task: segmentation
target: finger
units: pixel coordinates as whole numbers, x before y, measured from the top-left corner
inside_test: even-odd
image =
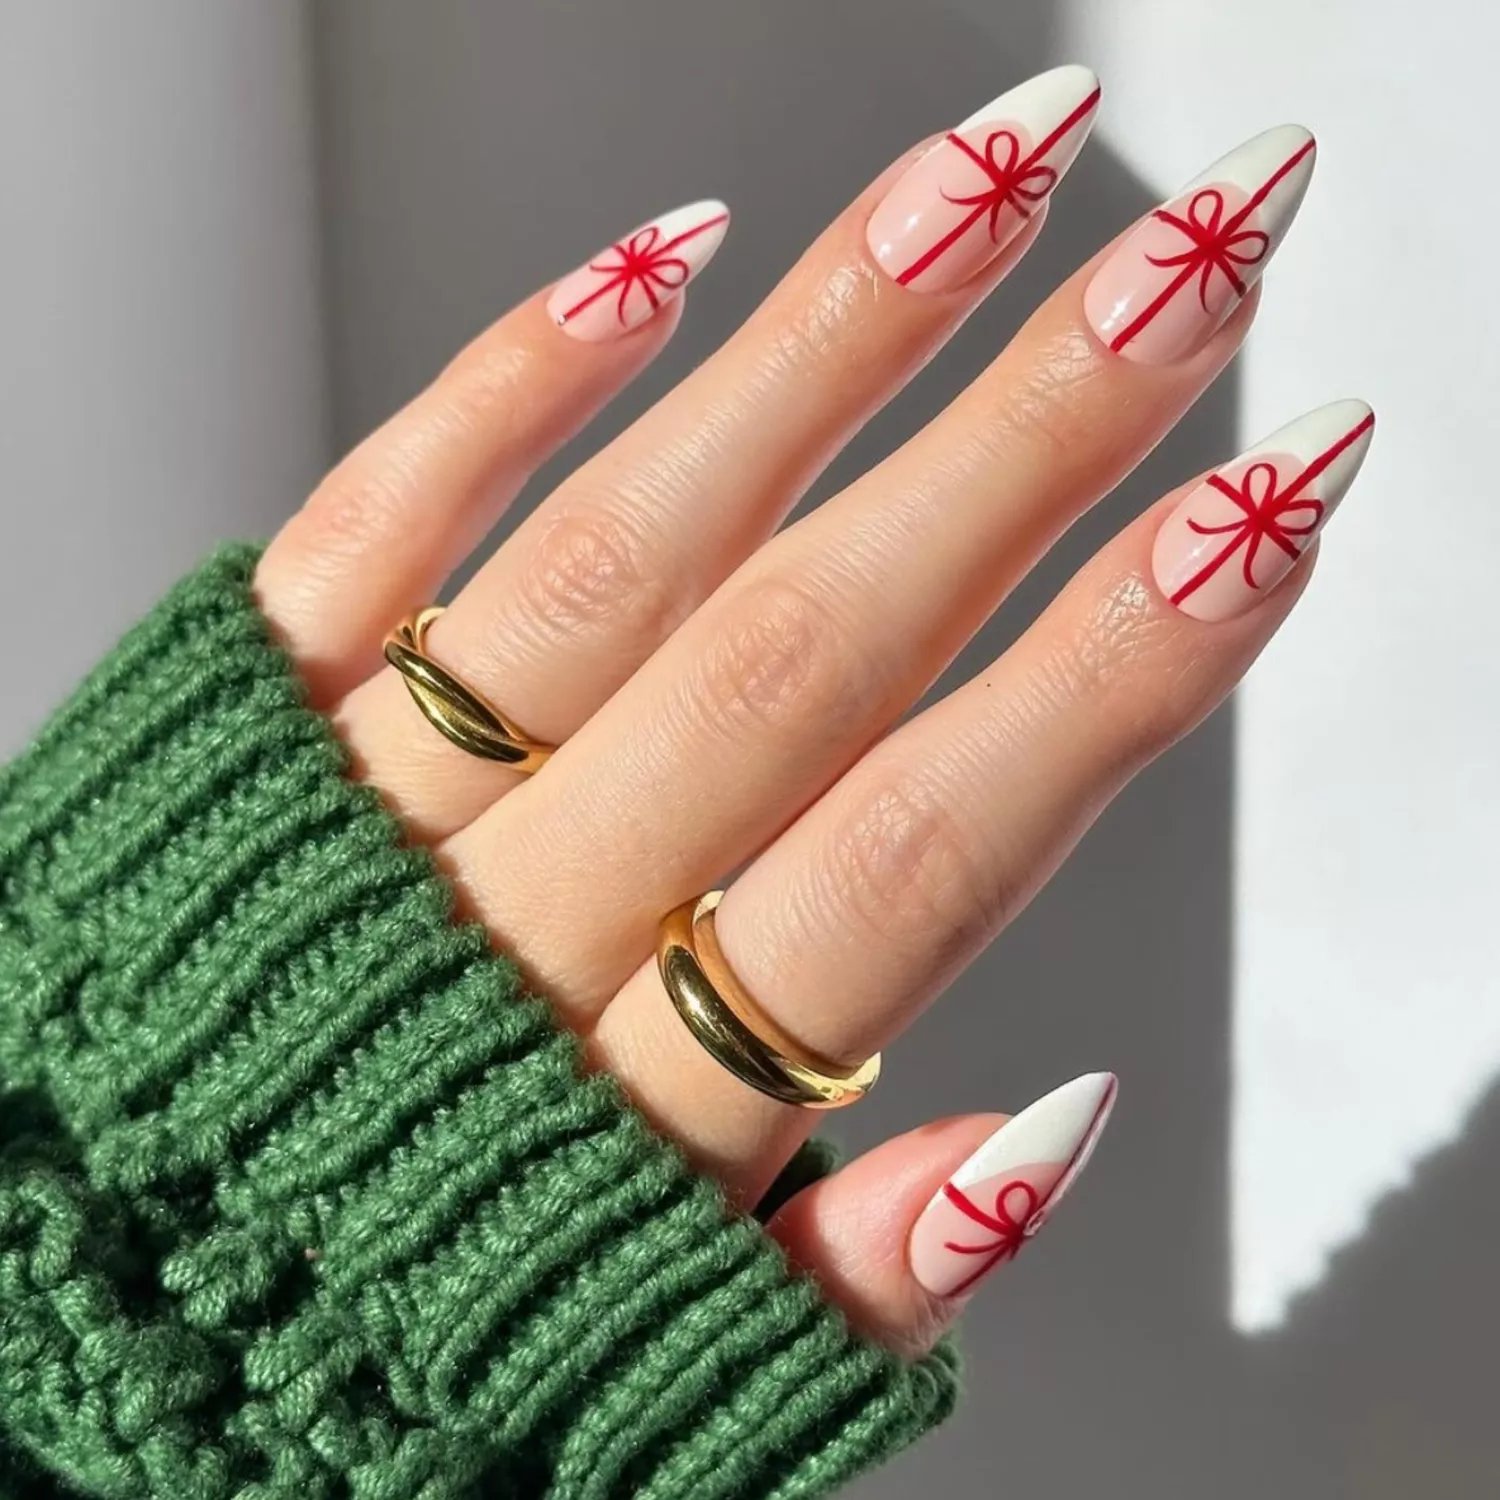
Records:
[[[1363,402],[1337,402],[1299,420],[1148,513],[1098,554],[995,666],[891,735],[743,872],[718,908],[716,930],[727,963],[775,1024],[814,1054],[847,1065],[886,1045],[1017,914],[1128,779],[1200,721],[1229,692],[1293,606],[1309,570],[1297,560],[1355,475],[1369,442],[1373,417]],[[751,1197],[807,1129],[807,1117],[728,1079],[672,1012],[653,968],[642,967],[606,1011],[591,1040],[598,1063],[617,1073],[653,1119]]]
[[[762,548],[584,728],[515,804],[503,800],[450,843],[454,865],[482,908],[544,984],[584,1020],[597,1012],[651,948],[658,916],[720,879],[769,841],[917,699],[1053,540],[1150,450],[1204,389],[1244,337],[1249,305],[1189,355],[1161,366],[1123,359],[1103,345],[1085,322],[1085,291],[1096,266],[1085,267],[1043,305],[986,373],[912,441],[815,514]],[[552,877],[544,891],[525,879],[512,853],[519,838],[545,850]],[[587,892],[591,909],[605,915],[581,937],[559,892]]]
[[[717,354],[544,502],[464,589],[431,633],[432,654],[537,739],[557,745],[572,735],[736,565],[767,536],[849,437],[926,362],[1033,241],[1046,195],[1083,142],[1097,102],[1098,84],[1085,68],[1063,68],[1030,81],[988,106],[944,142],[890,170],[831,225],[749,321]],[[476,763],[441,740],[412,708],[395,674],[384,674],[351,696],[338,715],[342,731],[372,779],[413,826],[432,839],[462,826],[515,783],[513,771]],[[979,207],[956,206],[941,195],[950,187],[962,197],[991,180],[969,154],[993,135],[1028,142],[1027,196]],[[919,258],[918,245],[947,241],[946,254],[908,285],[895,284],[884,268]]]
[[[479,542],[537,468],[661,350],[677,325],[681,287],[706,264],[723,237],[728,215],[721,203],[702,203],[678,210],[627,237],[627,245],[650,233],[676,238],[692,226],[704,226],[673,253],[681,274],[644,297],[590,302],[578,279],[609,280],[607,275],[585,269],[521,304],[474,340],[427,388],[337,465],[269,546],[257,573],[261,606],[293,654],[319,702],[330,702],[376,668],[382,636],[401,616],[431,601],[450,572]]]
[[[1106,1125],[1118,1091],[1114,1075],[1096,1072],[1062,1085],[1016,1116],[972,1115],[941,1121],[890,1140],[798,1193],[773,1217],[768,1227],[796,1265],[812,1274],[858,1330],[909,1358],[922,1355],[953,1322],[983,1279],[1012,1260],[1045,1223],[1086,1165]]]

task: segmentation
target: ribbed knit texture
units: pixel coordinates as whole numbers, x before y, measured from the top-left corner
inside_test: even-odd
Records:
[[[222,551],[135,628],[0,781],[0,1494],[213,1500],[447,1500],[451,1497],[807,1497],[822,1495],[938,1422],[953,1405],[957,1379],[951,1347],[910,1365],[855,1337],[810,1281],[793,1273],[755,1220],[737,1214],[626,1103],[610,1079],[581,1072],[576,1044],[476,928],[450,920],[450,891],[369,790],[346,780],[344,755],[252,605],[253,548]]]

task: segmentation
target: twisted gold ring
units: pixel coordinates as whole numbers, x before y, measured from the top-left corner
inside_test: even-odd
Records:
[[[429,607],[407,618],[385,638],[384,657],[403,676],[407,689],[424,716],[455,745],[474,756],[499,762],[523,774],[535,774],[552,754],[555,748],[530,739],[501,713],[435,661],[425,651],[426,632],[443,610],[439,607]]]
[[[692,1034],[721,1065],[750,1086],[783,1102],[811,1109],[838,1109],[860,1100],[876,1082],[882,1066],[878,1053],[849,1073],[840,1073],[802,1048],[766,1015],[742,986],[724,958],[716,936],[714,914],[724,892],[712,891],[673,910],[660,923],[657,957],[660,974],[672,1003]]]

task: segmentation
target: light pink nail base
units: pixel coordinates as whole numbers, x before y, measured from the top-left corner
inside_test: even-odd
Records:
[[[1175,607],[1197,619],[1219,622],[1251,610],[1295,565],[1349,487],[1362,463],[1374,430],[1374,413],[1361,401],[1341,401],[1319,408],[1276,432],[1195,486],[1161,526],[1153,546],[1152,569],[1158,587]]]
[[[727,232],[729,214],[726,206],[715,200],[705,200],[670,212],[644,225],[608,247],[557,284],[547,302],[548,315],[571,337],[595,343],[622,335],[652,317],[665,302],[678,295],[712,258]]]
[[[1099,268],[1085,292],[1084,311],[1090,326],[1111,351],[1140,363],[1160,364],[1187,357],[1205,344],[1262,273],[1300,204],[1315,158],[1315,141],[1300,127],[1286,125],[1260,135],[1228,155],[1176,197],[1151,213]]]
[[[958,126],[903,173],[871,215],[866,237],[874,259],[900,286],[923,292],[946,291],[960,286],[997,255],[1040,209],[1075,157],[1091,125],[1101,95],[1096,77],[1086,68],[1068,65],[1037,76],[1008,92]]]
[[[995,1267],[1015,1257],[1028,1239],[1034,1236],[1084,1168],[1106,1124],[1118,1090],[1114,1075],[1103,1073],[1082,1076],[1046,1095],[997,1131],[952,1175],[925,1208],[912,1229],[908,1252],[914,1278],[931,1294],[946,1297],[962,1297]]]

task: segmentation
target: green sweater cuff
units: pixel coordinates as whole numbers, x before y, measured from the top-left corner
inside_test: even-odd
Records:
[[[958,1379],[951,1345],[910,1364],[859,1338],[763,1232],[646,1125],[609,1078],[582,1072],[576,1044],[476,927],[453,922],[451,892],[370,791],[347,780],[345,756],[252,604],[254,548],[221,551],[130,633],[0,780],[0,1424],[14,1465],[50,1476],[36,1492],[116,1497],[433,1500],[484,1495],[705,1500],[823,1495],[936,1424],[953,1407]]]

